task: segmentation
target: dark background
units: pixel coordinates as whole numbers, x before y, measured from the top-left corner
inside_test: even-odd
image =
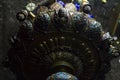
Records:
[[[10,47],[8,40],[11,36],[17,32],[19,28],[18,27],[19,24],[15,17],[16,13],[20,10],[24,8],[25,5],[29,2],[31,1],[29,0],[0,0],[0,64],[4,59],[5,57],[7,52]],[[112,34],[115,24],[117,20],[118,15],[120,12],[120,0],[107,0],[109,1],[105,4],[102,4],[101,0],[89,0],[91,4],[93,7],[93,14],[96,20],[102,23],[103,27],[105,31],[109,31]],[[112,64],[112,68],[110,72],[107,74],[106,75],[106,80],[120,80],[120,65],[119,61],[120,57],[119,57],[115,59],[110,63]],[[15,80],[15,76],[14,75],[10,70],[4,67],[3,68],[1,64],[0,65],[0,80]],[[117,28],[117,31],[115,35],[120,36],[120,28]],[[41,0],[33,0],[38,2]],[[118,26],[120,27],[120,22]]]

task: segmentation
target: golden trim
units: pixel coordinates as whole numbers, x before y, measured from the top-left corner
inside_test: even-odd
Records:
[[[118,27],[118,25],[119,21],[118,21],[120,17],[120,12],[119,15],[117,19],[116,23],[113,30],[112,35],[114,36]]]

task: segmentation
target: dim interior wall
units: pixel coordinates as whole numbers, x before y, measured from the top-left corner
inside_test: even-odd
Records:
[[[0,63],[3,59],[5,55],[6,57],[6,54],[10,46],[9,45],[8,39],[15,33],[17,32],[19,23],[18,22],[15,17],[16,13],[20,10],[24,8],[24,7],[28,2],[30,0],[1,0],[0,3]],[[111,23],[112,24],[114,21],[111,22],[110,20],[112,15],[111,11],[115,6],[116,8],[116,6],[120,0],[107,0],[110,1],[106,4],[102,4],[101,1],[102,0],[89,0],[93,7],[93,15],[95,16],[96,20],[100,21],[102,23],[103,27],[106,31],[112,31]],[[112,64],[112,70],[106,75],[106,77],[107,75],[106,80],[119,80],[120,78],[120,68],[119,70],[120,64],[119,65],[118,60],[119,58],[116,59],[115,59],[111,62]],[[0,67],[0,80],[15,80],[15,76],[13,74],[10,70],[3,67]],[[41,0],[37,0],[35,1],[39,1]],[[111,24],[109,24],[110,22]]]
[[[93,14],[97,20],[101,22],[103,26],[103,28],[107,31],[113,32],[112,31],[112,29],[114,25],[116,19],[119,11],[118,12],[118,8],[116,11],[116,6],[117,8],[120,2],[120,0],[107,0],[109,1],[105,4],[104,5],[101,1],[103,0],[89,0],[93,7]]]

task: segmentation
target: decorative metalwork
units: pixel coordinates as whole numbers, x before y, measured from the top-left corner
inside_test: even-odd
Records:
[[[110,70],[110,62],[114,55],[115,57],[117,52],[118,53],[118,57],[120,52],[116,44],[114,44],[114,38],[109,35],[109,37],[103,30],[101,24],[94,19],[89,17],[89,15],[84,12],[80,12],[76,10],[71,10],[69,11],[63,6],[56,8],[57,5],[62,5],[57,2],[55,2],[51,7],[49,6],[44,7],[45,9],[46,7],[45,11],[40,9],[44,6],[42,6],[38,5],[37,9],[34,9],[38,11],[31,11],[31,12],[26,10],[21,12],[17,14],[17,19],[22,22],[22,24],[18,33],[11,38],[11,48],[9,51],[8,56],[11,70],[16,74],[18,79],[25,80],[57,80],[95,80],[95,78],[101,78],[101,75],[104,76],[104,74]],[[75,9],[75,6],[70,7],[74,7],[70,9]],[[89,7],[91,6],[87,5],[85,6]],[[75,4],[71,3],[69,3],[73,5]],[[83,0],[86,1],[88,0]]]

